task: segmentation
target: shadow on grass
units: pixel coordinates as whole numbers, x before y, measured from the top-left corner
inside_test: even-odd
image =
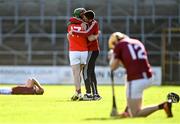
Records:
[[[59,100],[61,99],[56,100],[56,102],[99,102],[99,100],[74,100],[74,101],[69,98],[70,99],[65,99]]]
[[[56,100],[56,102],[72,102],[74,101],[68,100]]]
[[[74,101],[66,99],[67,100],[56,100],[56,102],[91,102],[93,101],[86,100],[82,101],[84,100],[80,101]]]
[[[96,121],[94,120],[98,121],[97,120],[101,121],[108,120],[116,120],[125,119],[127,118],[123,118],[113,117],[102,117],[98,118],[87,118],[83,120],[90,121]]]

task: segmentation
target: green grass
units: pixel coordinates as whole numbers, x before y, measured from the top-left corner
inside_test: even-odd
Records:
[[[163,124],[178,124],[180,121],[180,104],[174,104],[173,109],[174,117],[169,119],[166,116],[163,110],[154,113],[146,118],[138,118],[114,119],[109,117],[112,106],[112,92],[110,86],[99,86],[99,91],[103,99],[99,101],[82,101],[76,102],[70,101],[70,97],[74,94],[74,86],[65,86],[61,85],[57,86],[49,86],[45,85],[45,94],[41,96],[34,95],[0,95],[0,124],[43,124],[64,124],[62,123],[73,124],[77,123],[80,124],[87,124],[91,123],[104,124],[145,124],[143,123],[150,124],[160,123]],[[166,96],[168,92],[175,92],[180,94],[180,87],[176,86],[167,86],[155,87],[155,86],[148,89],[144,92],[144,106],[148,105],[157,104],[165,100],[166,100]],[[116,100],[119,112],[124,109],[126,103],[125,100],[125,90],[123,86],[116,86],[115,90],[116,92]]]

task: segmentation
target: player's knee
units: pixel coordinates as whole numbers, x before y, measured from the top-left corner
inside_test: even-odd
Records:
[[[139,117],[139,114],[140,110],[138,109],[139,110],[132,109],[128,109],[128,111],[130,115],[130,117]]]

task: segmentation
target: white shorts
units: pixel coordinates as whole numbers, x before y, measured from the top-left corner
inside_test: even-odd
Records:
[[[152,83],[153,78],[152,80],[152,78],[147,79],[145,78],[143,79],[133,80],[129,82],[126,83],[126,96],[127,98],[136,99],[142,98],[144,89],[148,88]]]
[[[70,51],[69,54],[70,61],[70,65],[82,64],[86,64],[87,59],[88,55],[88,51]]]
[[[11,94],[12,92],[12,88],[4,87],[2,88],[0,88],[0,94]]]

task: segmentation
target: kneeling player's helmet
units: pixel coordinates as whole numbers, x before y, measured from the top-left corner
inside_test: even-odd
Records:
[[[78,18],[82,18],[82,13],[83,15],[86,10],[83,8],[76,8],[73,13],[73,16]]]
[[[119,41],[120,40],[128,36],[120,32],[115,32],[112,34],[111,35],[108,42],[109,48],[109,49],[113,49],[115,46]]]

